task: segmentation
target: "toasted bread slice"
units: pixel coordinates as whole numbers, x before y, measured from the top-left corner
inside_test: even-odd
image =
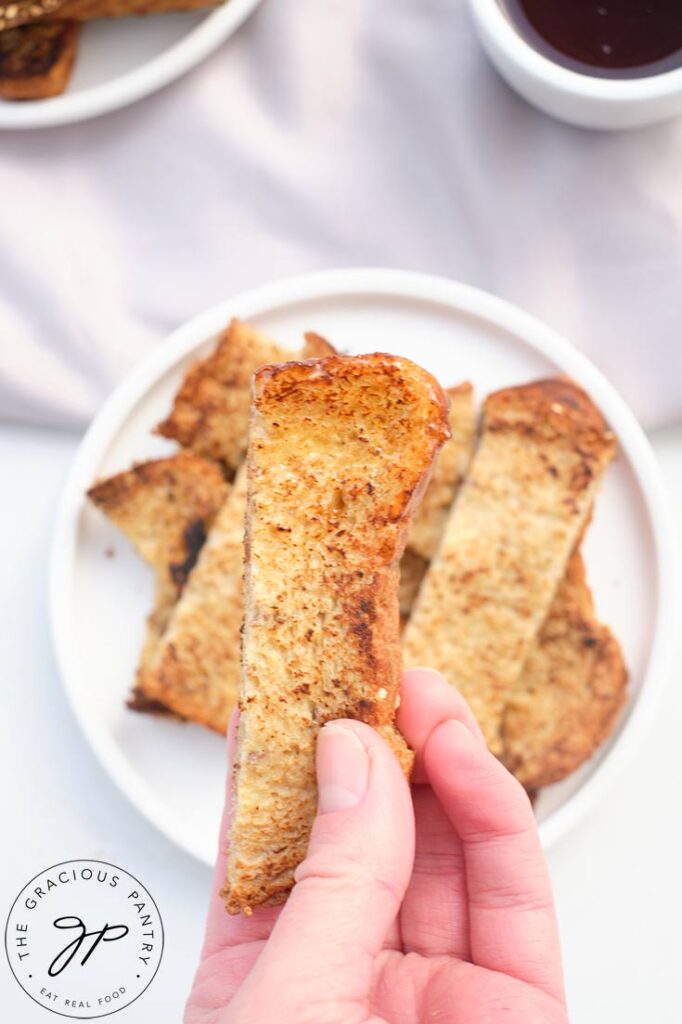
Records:
[[[243,541],[246,504],[246,474],[244,465],[238,473],[229,496],[218,513],[206,542],[179,601],[172,611],[166,628],[151,654],[143,660],[137,675],[136,694],[146,701],[159,702],[181,717],[225,733],[230,712],[237,703],[240,668],[240,629],[243,617],[242,582],[244,559]]]
[[[609,630],[597,621],[581,555],[575,552],[569,562],[566,574],[558,589],[547,617],[524,665],[520,677],[510,689],[502,722],[503,761],[525,787],[536,789],[564,779],[590,756],[611,732],[625,699],[627,674],[619,645]]]
[[[170,415],[156,427],[156,432],[175,440],[199,454],[222,462],[232,474],[236,471],[242,460],[246,449],[251,381],[254,372],[263,365],[298,358],[299,354],[287,350],[248,324],[234,318],[219,338],[215,348],[209,356],[191,365],[176,396]],[[315,357],[334,353],[332,346],[318,335],[310,334],[306,339],[302,355]]]
[[[431,376],[407,360],[378,354],[266,367],[255,376],[249,448],[245,591],[239,736],[227,877],[223,894],[230,913],[283,902],[292,886],[294,869],[304,856],[316,804],[314,755],[317,731],[324,722],[339,717],[357,717],[380,729],[407,768],[412,758],[393,723],[401,671],[398,604],[398,566],[411,512],[425,486],[434,457],[448,435],[445,396]]]
[[[102,18],[111,18],[153,14],[176,11],[187,11],[218,5],[222,0],[5,0],[0,6],[0,30],[30,23],[47,23],[66,20],[80,22]]]
[[[550,606],[550,610],[504,708],[502,726],[503,760],[526,788],[535,790],[565,778],[592,754],[611,731],[624,701],[627,676],[618,641],[596,618],[580,554],[575,552]],[[431,559],[440,542],[450,505],[454,500],[473,450],[475,429],[470,385],[447,391],[451,397],[450,420],[452,436],[440,452],[431,481],[412,522],[406,550],[401,563],[400,604],[402,621],[408,620]]]
[[[242,460],[246,447],[251,380],[253,374],[261,365],[295,357],[292,353],[246,323],[233,319],[218,339],[215,349],[205,358],[197,361],[191,365],[175,398],[170,415],[156,427],[156,432],[174,440],[199,454],[222,462],[234,473]]]
[[[70,77],[76,53],[79,28],[74,22],[61,21],[50,24],[37,23],[0,31],[0,98],[14,100],[35,100],[59,95],[65,89]]]
[[[569,775],[591,756],[612,730],[625,700],[627,675],[620,646],[610,630],[596,619],[581,557],[577,551],[569,561],[567,571],[552,601],[548,616],[533,643],[518,680],[511,689],[502,713],[502,760],[529,791],[557,782]],[[407,622],[429,565],[425,559],[406,550],[401,563],[400,594],[401,619]]]
[[[190,453],[180,453],[170,457],[142,463],[128,470],[96,483],[88,492],[88,497],[126,535],[142,558],[153,568],[156,579],[155,606],[148,620],[147,636],[142,656],[143,663],[150,657],[166,627],[172,610],[193,566],[210,527],[228,492],[228,487],[217,465]]]
[[[502,724],[503,760],[526,788],[535,790],[563,779],[590,757],[611,731],[624,702],[627,675],[620,647],[608,628],[600,624],[596,618],[581,555],[576,551],[570,558],[566,573],[550,605],[550,610],[504,708]],[[474,426],[470,386],[463,385],[458,389],[449,389],[451,439],[442,448],[424,498],[413,519],[401,565],[400,598],[401,618],[407,622],[429,565],[429,558],[412,551],[412,537],[418,537],[415,548],[434,553],[440,542],[450,504],[454,500],[474,446]],[[432,494],[434,498],[434,511],[424,511]],[[449,470],[443,470],[449,454]]]
[[[459,688],[473,708],[493,753],[502,753],[500,731],[503,708],[541,626],[588,515],[600,479],[615,450],[614,438],[588,396],[570,381],[554,379],[500,391],[490,396],[485,403],[482,435],[468,475],[448,519],[443,540],[425,578],[404,635],[404,654],[408,665],[431,664]]]
[[[471,383],[465,383],[445,390],[450,402],[449,417],[451,437],[442,448],[436,461],[431,479],[421,502],[414,514],[408,536],[406,551],[430,561],[435,554],[441,539],[450,508],[464,478],[473,454],[476,431],[476,420],[473,401],[473,389]],[[411,567],[417,564],[411,560]]]
[[[89,499],[126,534],[142,558],[152,566],[165,585],[177,594],[181,591],[218,510],[226,499],[229,487],[216,464],[187,452],[181,452],[172,456],[137,464],[133,468],[97,482],[88,492]]]

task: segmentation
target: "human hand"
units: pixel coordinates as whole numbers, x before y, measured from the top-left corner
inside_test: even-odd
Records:
[[[487,750],[471,711],[458,693],[437,673],[420,668],[405,674],[397,723],[417,756],[411,790],[393,754],[375,731],[362,723],[344,720],[323,726],[316,745],[319,804],[306,859],[297,869],[297,884],[284,907],[255,910],[251,917],[228,917],[218,894],[224,880],[226,853],[221,839],[203,950],[185,1014],[185,1024],[412,1024],[423,1021],[462,1024],[567,1024],[558,936],[549,880],[530,803],[521,786]],[[228,834],[225,815],[220,836]],[[234,721],[229,743],[234,750]]]

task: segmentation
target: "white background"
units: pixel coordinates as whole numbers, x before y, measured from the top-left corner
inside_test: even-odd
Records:
[[[111,1020],[134,1024],[179,1022],[200,945],[210,877],[209,870],[170,845],[137,814],[108,779],[80,735],[62,693],[51,650],[46,609],[46,571],[50,534],[59,492],[79,439],[75,434],[16,427],[0,427],[0,543],[2,551],[0,578],[0,663],[4,671],[0,733],[3,840],[0,903],[2,917],[25,882],[45,866],[74,857],[100,858],[121,865],[146,883],[160,908],[166,928],[166,951],[157,977],[143,997]],[[682,919],[680,784],[682,777],[682,690],[674,672],[650,735],[623,777],[578,829],[552,849],[549,857],[559,912],[573,1024],[643,1024],[679,1024],[680,923]],[[15,982],[3,956],[0,971],[2,1019],[18,1024],[42,1024],[57,1019],[29,1001]],[[651,435],[670,489],[678,520],[682,514],[682,427]]]

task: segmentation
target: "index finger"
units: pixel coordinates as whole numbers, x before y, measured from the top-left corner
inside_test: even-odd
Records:
[[[469,905],[470,950],[473,962],[483,967],[504,973],[540,988],[558,1000],[563,1000],[563,983],[559,940],[549,876],[531,806],[523,788],[461,722],[450,720],[440,724],[428,738],[423,753],[423,763],[431,784],[462,843]]]

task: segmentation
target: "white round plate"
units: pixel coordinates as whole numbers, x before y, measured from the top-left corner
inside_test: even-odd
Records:
[[[134,673],[152,594],[152,576],[114,527],[83,498],[94,479],[127,468],[133,461],[167,454],[174,446],[149,432],[165,414],[189,362],[211,347],[211,341],[233,315],[247,319],[282,343],[296,346],[304,330],[313,329],[351,353],[385,351],[412,358],[433,372],[445,386],[471,379],[479,400],[494,389],[561,372],[568,373],[592,395],[617,435],[621,454],[609,471],[583,548],[600,618],[611,625],[623,646],[630,674],[628,705],[613,736],[589,763],[564,782],[542,792],[536,808],[546,844],[573,825],[635,751],[666,675],[673,630],[672,529],[655,461],[645,436],[618,394],[584,356],[538,321],[510,305],[467,286],[414,273],[376,270],[342,270],[304,276],[255,290],[229,300],[192,319],[156,348],[106,402],[84,438],[66,486],[55,532],[51,571],[51,611],[54,641],[64,683],[78,721],[104,766],[137,808],[167,836],[208,864],[213,860],[223,795],[226,765],[223,740],[203,728],[128,711],[125,701]]]
[[[25,129],[66,124],[84,120],[121,108],[154,92],[186,73],[215,51],[234,32],[262,0],[228,0],[222,6],[188,12],[163,13],[149,16],[95,20],[84,24],[79,39],[73,73],[66,91],[61,96],[35,101],[0,101],[0,129]]]

